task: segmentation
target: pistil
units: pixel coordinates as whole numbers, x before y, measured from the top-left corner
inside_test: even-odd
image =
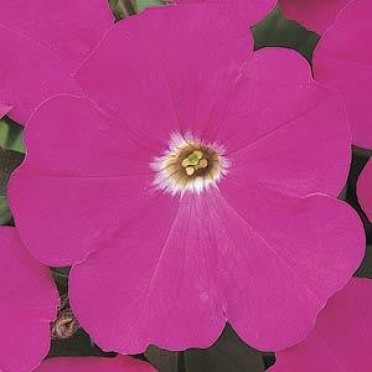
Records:
[[[208,161],[204,156],[203,152],[200,150],[195,150],[183,160],[181,164],[184,169],[185,167],[185,171],[188,176],[192,176],[196,173],[195,172],[201,169],[204,169],[208,167]]]

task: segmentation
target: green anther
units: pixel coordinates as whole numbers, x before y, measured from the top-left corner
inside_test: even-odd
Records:
[[[187,157],[187,161],[189,165],[193,166],[197,165],[199,161],[199,156],[198,158],[197,154],[193,153]]]

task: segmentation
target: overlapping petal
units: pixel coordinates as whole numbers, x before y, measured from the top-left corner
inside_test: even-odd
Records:
[[[318,0],[279,0],[279,3],[284,14],[289,19],[294,20],[305,26],[307,28],[320,34],[323,34],[334,22],[337,16],[340,12],[351,0],[326,0],[322,1]]]
[[[372,336],[370,330],[372,326],[371,322],[372,300],[372,282],[368,279],[360,279],[354,278],[344,289],[330,300],[325,309],[319,316],[314,329],[305,341],[276,355],[277,362],[269,371],[276,372],[296,372],[300,370],[304,372],[312,372],[316,370],[320,372],[339,371],[348,371],[369,372],[371,359]]]
[[[42,100],[58,93],[68,92],[72,93],[79,92],[79,86],[74,82],[73,74],[80,64],[91,54],[113,22],[113,17],[105,1],[95,0],[76,1],[72,0],[54,1],[41,0],[25,3],[21,0],[17,0],[10,2],[1,2],[0,7],[1,20],[0,25],[0,47],[3,57],[0,62],[0,101],[13,107],[9,115],[13,119],[24,125],[32,111]]]
[[[123,123],[98,110],[91,100],[66,95],[50,99],[33,116],[26,131],[26,139],[28,154],[25,162],[12,179],[9,188],[9,197],[17,223],[17,227],[27,245],[38,259],[50,265],[67,265],[80,261],[102,241],[106,240],[142,209],[157,192],[152,187],[153,175],[149,165],[157,151],[148,147],[144,139],[139,142],[131,139]]]
[[[253,49],[253,36],[243,26],[237,23],[234,13],[230,7],[207,4],[162,7],[149,9],[139,15],[117,24],[108,34],[98,50],[78,70],[76,77],[87,95],[113,115],[124,118],[131,131],[140,134],[150,146],[156,143],[164,148],[169,140],[170,133],[192,131],[195,136],[202,136],[203,130],[210,118],[228,98],[238,76],[250,59]]]
[[[210,194],[205,198],[197,198],[185,195],[178,208],[170,213],[164,210],[164,206],[156,204],[146,211],[145,217],[139,220],[124,232],[108,242],[97,252],[89,257],[85,262],[73,268],[70,277],[70,296],[72,305],[83,327],[87,329],[95,341],[106,350],[114,349],[124,353],[139,353],[144,351],[150,343],[171,350],[183,350],[191,346],[205,348],[215,342],[223,330],[226,320],[224,313],[224,299],[221,293],[219,273],[220,261],[215,227],[222,228],[210,218],[216,212],[217,204],[212,209],[207,205],[214,202],[213,198],[209,202]],[[95,309],[89,309],[86,297],[95,295]],[[213,223],[213,229],[207,225]],[[106,314],[104,318],[98,315]]]
[[[240,16],[240,20],[247,26],[250,26],[256,24],[267,16],[277,3],[277,0],[213,0],[174,0],[177,4],[204,3],[216,3],[216,2],[230,6]]]
[[[366,214],[370,221],[372,221],[372,162],[370,159],[366,165],[359,177],[357,184],[357,194],[359,202],[362,208]]]
[[[4,337],[0,345],[0,369],[4,371],[29,371],[36,367],[47,354],[50,346],[50,322],[55,319],[58,302],[57,292],[48,269],[32,258],[22,243],[15,229],[3,226],[0,230],[0,247],[1,251],[0,270],[0,294],[2,301],[0,308],[0,315],[3,320],[0,327],[1,333]]]
[[[298,53],[279,48],[267,48],[254,53],[250,61],[242,71],[228,100],[221,104],[218,111],[213,115],[205,131],[205,136],[209,142],[222,143],[226,150],[226,156],[234,166],[229,172],[229,181],[235,185],[243,182],[244,186],[260,188],[266,184],[282,190],[286,193],[304,196],[313,193],[324,193],[329,195],[338,196],[346,181],[351,159],[350,142],[350,130],[342,102],[337,94],[320,86],[312,79],[310,69],[306,62]],[[330,160],[334,166],[329,167]]]
[[[47,359],[41,365],[35,372],[83,372],[87,371],[94,372],[104,372],[108,371],[113,372],[155,372],[155,369],[149,364],[131,357],[122,356],[118,356],[114,358],[84,357],[81,358],[77,357],[63,357]]]
[[[345,204],[323,195],[312,195],[302,199],[290,201],[276,191],[261,189],[259,202],[248,204],[245,195],[252,193],[248,199],[252,200],[254,196],[258,197],[257,191],[240,188],[222,191],[225,201],[225,211],[221,210],[221,215],[230,217],[220,221],[226,227],[218,240],[231,248],[226,252],[224,262],[228,263],[228,277],[226,290],[228,309],[228,319],[241,338],[259,350],[279,350],[304,339],[314,325],[316,316],[324,306],[329,297],[344,286],[359,265],[364,256],[365,244],[362,225],[356,213]]]
[[[372,90],[372,50],[367,47],[372,27],[370,20],[372,16],[372,7],[369,0],[358,0],[350,3],[342,12],[333,26],[325,34],[321,39],[315,51],[313,64],[315,77],[318,81],[339,91],[345,100],[352,130],[353,143],[359,147],[372,148],[372,140],[370,104],[370,97]]]

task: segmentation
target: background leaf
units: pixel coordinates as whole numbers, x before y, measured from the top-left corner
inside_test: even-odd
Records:
[[[5,225],[12,224],[12,216],[8,206],[6,195],[7,184],[10,176],[13,171],[22,161],[24,157],[24,152],[25,152],[22,140],[23,127],[6,117],[0,120],[0,225]]]
[[[264,371],[264,363],[262,354],[249,347],[242,341],[240,339],[229,325],[227,325],[223,333],[217,342],[213,346],[206,350],[202,350],[194,349],[186,351],[185,356],[185,372],[241,372],[260,372]]]
[[[11,150],[0,149],[0,196],[6,196],[7,184],[9,179],[12,172],[20,165],[24,158],[24,154]]]
[[[312,57],[313,51],[320,37],[315,33],[306,29],[296,22],[285,19],[282,14],[279,7],[276,7],[273,12],[271,12],[267,18],[260,23],[252,27],[255,41],[255,50],[265,47],[283,47],[293,49],[297,51],[305,57],[310,63]]]
[[[111,9],[114,14],[117,21],[122,19],[136,14],[142,10],[148,7],[154,6],[165,5],[167,1],[159,0],[109,0],[109,5]]]
[[[175,352],[171,352],[166,350],[161,349],[155,346],[150,346],[145,353],[145,357],[161,372],[179,372],[178,366],[182,363],[182,360],[180,364],[180,360],[182,353]]]

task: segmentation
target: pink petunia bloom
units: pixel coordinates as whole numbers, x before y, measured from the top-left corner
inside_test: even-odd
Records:
[[[246,26],[250,26],[255,24],[259,22],[267,16],[273,9],[277,3],[278,0],[171,0],[179,4],[209,4],[214,4],[218,3],[229,6],[234,13],[237,13]]]
[[[340,12],[351,0],[278,0],[285,17],[298,22],[310,30],[317,32],[319,34],[323,34],[334,22],[337,16]]]
[[[370,21],[372,16],[372,3],[368,0],[355,0],[343,10],[335,23],[325,34],[321,39],[315,51],[313,64],[315,77],[318,81],[326,85],[337,89],[342,94],[347,106],[347,111],[351,125],[354,144],[365,148],[372,148],[372,126],[370,98],[372,94],[372,49],[368,47],[372,30],[372,25]]]
[[[75,71],[92,52],[113,23],[113,16],[109,9],[107,1],[103,0],[39,0],[35,1],[14,0],[0,2],[0,48],[2,56],[0,60],[0,102],[13,107],[10,113],[11,118],[22,124],[26,122],[33,109],[44,99],[58,93],[65,92],[78,93],[80,90],[73,78]]]
[[[157,371],[150,364],[131,357],[122,356],[118,356],[114,358],[92,357],[65,357],[51,358],[44,361],[39,368],[37,368],[36,372],[86,372],[86,371],[93,372],[153,372]]]
[[[55,319],[58,305],[58,295],[48,269],[32,258],[23,245],[15,229],[8,227],[0,227],[0,247],[1,251],[0,260],[0,296],[2,300],[0,307],[1,324],[0,331],[3,337],[0,346],[0,371],[16,372],[30,371],[37,367],[47,354],[50,346],[50,322]]]
[[[25,137],[27,155],[24,163],[16,172],[10,183],[10,201],[21,236],[37,258],[51,265],[73,265],[70,278],[70,300],[80,323],[103,349],[129,353],[143,352],[150,342],[166,349],[181,350],[190,347],[206,347],[215,342],[228,320],[245,341],[256,348],[278,350],[303,339],[313,326],[317,314],[332,294],[343,287],[362,260],[365,244],[362,226],[355,212],[336,198],[345,183],[349,167],[351,139],[342,103],[337,95],[314,82],[308,63],[293,51],[273,48],[253,52],[253,41],[246,29],[225,13],[225,8],[213,5],[152,8],[116,25],[75,75],[85,91],[85,97],[63,95],[52,98],[39,107],[29,122]]]
[[[372,343],[372,320],[371,316],[372,308],[372,280],[353,278],[347,286],[333,297],[318,317],[315,327],[306,340],[293,347],[278,353],[275,365],[271,368],[269,372],[314,372],[347,371],[370,372],[372,359],[371,353]]]
[[[362,208],[371,222],[372,220],[372,160],[369,160],[358,179],[357,186],[357,194],[359,202]]]

